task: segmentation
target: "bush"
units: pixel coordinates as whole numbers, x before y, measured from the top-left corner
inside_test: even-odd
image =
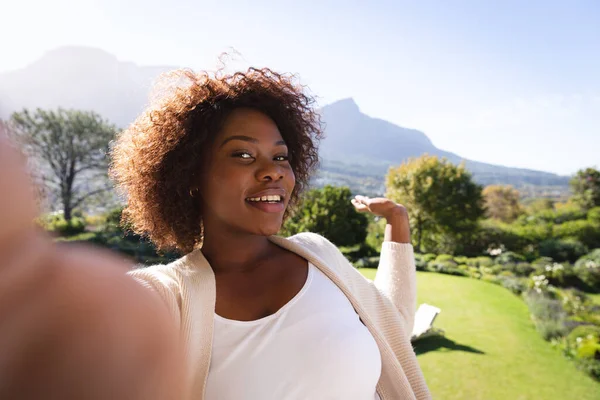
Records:
[[[415,255],[415,262],[417,271],[425,271],[428,263],[425,258],[424,255],[417,253]]]
[[[38,224],[45,230],[56,234],[60,236],[70,236],[79,234],[84,232],[86,227],[85,219],[81,217],[72,217],[72,218],[69,224],[60,212],[44,215],[38,219]]]
[[[441,261],[433,260],[435,261],[430,261],[427,265],[426,270],[432,272],[446,273],[451,270],[458,270],[457,265],[454,261]]]
[[[373,257],[378,255],[379,253],[365,243],[361,243],[361,244],[353,246],[339,247],[340,250],[344,256],[352,262],[358,261],[359,259],[367,257]]]
[[[468,258],[466,264],[473,267],[490,267],[494,265],[494,262],[492,258],[485,256],[480,256],[482,257]]]
[[[562,306],[561,301],[550,298],[542,293],[541,294],[534,291],[528,291],[525,295],[525,300],[529,308],[530,313],[537,330],[545,340],[562,337],[567,333],[567,328],[565,324],[567,315]]]
[[[600,207],[594,207],[588,211],[587,218],[587,220],[596,225],[600,225]]]
[[[500,264],[514,263],[526,261],[525,257],[521,255],[511,251],[508,251],[501,254],[495,258],[495,263]]]
[[[575,360],[578,367],[596,379],[600,379],[600,327],[592,325],[582,325],[577,327],[567,336],[563,346],[564,353]]]
[[[546,240],[540,243],[539,250],[540,255],[543,256],[550,257],[557,261],[566,261],[573,262],[588,252],[588,248],[576,239],[570,238],[565,239],[552,239]]]
[[[520,262],[516,263],[510,262],[503,265],[503,270],[512,272],[515,275],[525,277],[529,276],[536,269],[527,262]]]
[[[454,257],[451,255],[445,254],[441,254],[436,257],[435,261],[454,261]]]
[[[509,290],[514,294],[519,295],[527,290],[528,286],[526,280],[514,277],[503,275],[498,276],[498,282],[504,287]]]
[[[379,264],[380,257],[378,256],[375,256],[371,257],[364,257],[357,260],[352,264],[357,268],[377,268]]]
[[[595,250],[579,259],[575,264],[574,272],[578,278],[592,290],[600,292],[600,249],[595,249]]]
[[[569,221],[554,227],[554,236],[557,238],[573,238],[584,245],[592,248],[600,246],[600,226],[597,224],[588,220],[580,220],[576,221]]]
[[[426,262],[432,261],[436,259],[436,254],[430,253],[426,253],[428,254],[423,254],[422,259]]]
[[[460,265],[461,264],[465,264],[467,263],[468,257],[464,256],[455,256],[454,259],[455,262]]]

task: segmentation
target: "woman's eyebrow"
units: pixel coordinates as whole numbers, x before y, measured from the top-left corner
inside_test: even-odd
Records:
[[[220,147],[224,147],[223,146],[230,141],[235,140],[240,140],[249,142],[254,143],[259,143],[259,140],[255,138],[249,136],[241,135],[234,135],[227,138],[221,143]],[[282,145],[286,145],[285,141],[281,140],[280,140],[275,143],[276,146]]]

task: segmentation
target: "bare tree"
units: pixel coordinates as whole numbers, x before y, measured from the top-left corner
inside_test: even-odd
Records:
[[[62,206],[65,220],[70,223],[73,211],[95,196],[105,192],[111,188],[107,175],[108,165],[107,155],[110,141],[114,138],[116,127],[103,119],[95,112],[59,109],[55,111],[38,109],[33,113],[26,109],[12,114],[9,125],[11,135],[22,146],[23,150],[34,164],[33,175],[45,189],[46,193],[58,201]]]

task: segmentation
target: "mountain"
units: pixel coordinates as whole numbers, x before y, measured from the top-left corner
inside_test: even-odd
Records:
[[[141,67],[129,62],[121,62],[113,55],[99,49],[84,47],[63,47],[47,53],[34,63],[22,69],[0,74],[0,118],[8,118],[12,112],[27,108],[33,109],[37,107],[49,109],[61,107],[93,110],[120,127],[127,127],[145,106],[152,81],[161,73],[176,68],[169,66]],[[401,127],[386,121],[363,114],[353,99],[344,99],[321,108],[321,112],[325,126],[325,138],[321,143],[322,167],[316,183],[348,184],[353,190],[373,194],[381,193],[383,189],[383,178],[390,165],[397,165],[406,159],[426,153],[448,158],[451,162],[460,163],[464,157],[436,148],[428,137],[421,131]],[[560,197],[568,193],[568,178],[551,173],[493,165],[471,160],[465,160],[467,167],[480,184],[512,184],[526,194]]]
[[[12,112],[27,108],[34,109],[38,107],[50,109],[59,107],[93,110],[119,127],[126,127],[143,108],[147,102],[148,92],[152,82],[160,73],[174,69],[174,67],[141,67],[129,62],[121,62],[114,56],[99,49],[84,47],[62,47],[48,53],[32,64],[22,69],[0,74],[0,118],[7,118]]]
[[[484,185],[495,184],[511,184],[523,190],[533,186],[544,187],[556,195],[568,191],[569,177],[561,176],[551,173],[519,168],[512,168],[470,160],[453,153],[438,149],[423,132],[398,126],[386,121],[363,114],[353,99],[344,99],[324,107],[321,112],[326,127],[325,131],[326,137],[322,142],[320,151],[324,161],[322,169],[339,174],[346,168],[352,170],[363,170],[363,177],[380,176],[386,173],[389,166],[398,165],[409,158],[427,154],[443,157],[456,164],[464,161],[467,169],[472,172],[475,180]]]

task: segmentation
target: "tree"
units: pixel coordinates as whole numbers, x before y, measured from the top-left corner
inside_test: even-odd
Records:
[[[576,174],[570,181],[570,185],[573,192],[573,201],[585,210],[587,210],[600,205],[600,171],[594,168],[587,168],[583,170],[579,170]]]
[[[471,175],[462,164],[457,167],[444,158],[440,160],[435,156],[424,155],[418,158],[412,158],[398,167],[391,167],[386,178],[387,197],[404,205],[408,210],[415,247],[417,251],[445,252],[450,253],[463,250],[468,244],[477,228],[477,223],[484,213],[482,187],[473,182]]]
[[[307,192],[300,206],[292,216],[286,221],[282,230],[283,234],[290,235],[300,232],[310,231],[323,235],[338,246],[351,246],[365,241],[368,220],[366,215],[358,213],[350,201],[353,197],[348,187],[338,187],[327,185],[320,189],[313,189]]]
[[[508,186],[500,185],[489,185],[483,189],[482,195],[483,194],[485,202],[486,215],[490,218],[497,219],[509,223],[517,219],[518,217],[523,211],[519,202],[520,196],[519,191],[509,185]]]
[[[59,201],[62,206],[65,220],[70,223],[73,210],[83,205],[85,201],[110,189],[107,177],[108,161],[106,156],[110,142],[117,129],[95,113],[82,111],[58,109],[57,111],[49,111],[38,109],[33,113],[25,109],[22,111],[13,113],[10,122],[11,135],[21,146],[34,165],[34,177],[45,187],[47,195]]]

